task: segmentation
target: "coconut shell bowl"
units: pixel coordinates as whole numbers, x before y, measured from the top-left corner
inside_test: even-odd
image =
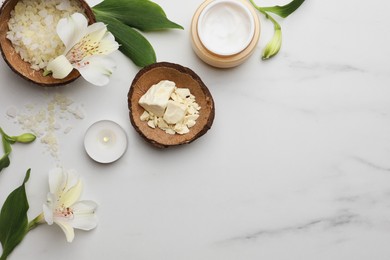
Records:
[[[3,57],[5,61],[11,69],[13,71],[20,76],[25,79],[38,85],[46,87],[56,86],[63,85],[67,84],[77,79],[80,75],[77,70],[73,70],[66,78],[62,79],[54,79],[51,75],[43,76],[43,70],[37,71],[31,68],[30,63],[23,61],[19,54],[16,51],[10,40],[6,37],[9,30],[8,23],[11,16],[11,12],[15,7],[19,0],[6,0],[3,4],[0,10],[0,49]],[[88,19],[90,24],[94,23],[96,20],[92,10],[84,0],[72,0],[80,2],[81,6],[84,10],[84,12]],[[47,41],[51,41],[48,38]]]
[[[198,75],[190,69],[177,64],[165,62],[160,62],[148,66],[140,70],[132,82],[128,95],[128,102],[129,114],[131,123],[135,129],[144,140],[156,147],[161,148],[165,148],[190,143],[194,141],[205,134],[212,126],[215,114],[215,108],[213,99],[211,93]],[[148,90],[153,85],[163,80],[167,80],[175,82],[177,88],[188,88],[201,108],[199,111],[199,117],[196,122],[195,126],[191,127],[189,132],[183,135],[177,134],[172,135],[165,132],[157,127],[153,128],[149,127],[146,122],[139,119],[145,110],[138,103],[140,99]]]

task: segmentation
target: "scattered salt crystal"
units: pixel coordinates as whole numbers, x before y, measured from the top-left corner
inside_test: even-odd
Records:
[[[76,119],[84,119],[85,117],[83,110],[78,106],[73,104],[71,105],[67,108],[67,111],[72,114],[73,114]]]
[[[45,108],[34,104],[28,104],[24,106],[24,111],[20,112],[14,107],[10,107],[6,112],[9,118],[10,119],[14,119],[23,129],[36,135],[45,146],[47,152],[54,158],[58,159],[59,145],[57,133],[62,130],[61,120],[68,120],[67,118],[72,115],[76,119],[83,119],[80,113],[81,110],[78,105],[74,103],[74,101],[64,95],[56,94],[47,103]],[[63,131],[64,134],[68,134],[73,128],[72,126],[67,126]],[[70,113],[69,108],[72,105],[74,111]]]
[[[25,105],[25,108],[31,111],[32,110],[33,110],[35,106],[32,104],[29,104]]]
[[[15,107],[11,107],[7,109],[6,113],[10,118],[14,118],[16,117],[18,112],[16,108]]]
[[[69,126],[64,130],[64,134],[68,134],[73,128],[74,127]]]

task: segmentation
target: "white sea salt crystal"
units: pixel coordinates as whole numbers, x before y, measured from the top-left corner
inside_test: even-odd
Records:
[[[38,12],[38,14],[42,17],[48,16],[47,15],[47,10],[44,9]]]
[[[31,44],[32,43],[32,39],[30,38],[24,37],[22,40],[24,45],[26,45],[26,46]]]
[[[70,2],[67,0],[65,0],[58,5],[55,7],[59,10],[66,10],[70,8],[71,8]]]
[[[12,43],[16,51],[21,57],[25,61],[30,63],[32,68],[36,70],[46,67],[48,62],[54,58],[64,53],[65,47],[56,32],[56,26],[59,20],[69,16],[76,12],[84,13],[84,12],[79,2],[66,0],[65,1],[55,0],[20,0],[11,12],[11,17],[8,23],[9,30],[6,36]],[[37,43],[42,48],[36,48]]]
[[[32,51],[33,51],[39,48],[39,45],[35,43],[31,45],[30,48]]]
[[[49,15],[45,17],[44,21],[46,25],[52,25],[54,20],[53,16],[51,15]]]

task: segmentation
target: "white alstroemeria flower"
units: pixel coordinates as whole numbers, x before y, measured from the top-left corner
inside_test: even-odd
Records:
[[[102,0],[86,0],[87,4],[91,7],[93,7],[97,5],[102,2],[104,1]]]
[[[52,72],[53,77],[57,79],[65,78],[75,67],[85,79],[94,85],[101,86],[108,84],[110,76],[115,68],[114,62],[106,56],[119,48],[119,44],[115,40],[114,36],[108,31],[106,25],[100,22],[95,23],[89,26],[86,17],[79,13],[75,13],[68,18],[64,18],[59,21],[57,25],[57,33],[64,44],[66,48],[64,54],[50,61],[46,69],[47,72]]]
[[[83,187],[81,180],[74,171],[66,171],[57,167],[51,171],[49,175],[49,183],[50,191],[47,196],[47,201],[43,206],[43,212],[46,222],[51,226],[54,222],[61,227],[65,234],[68,242],[72,242],[74,238],[74,228],[78,229],[87,230],[93,229],[97,226],[98,220],[95,211],[97,207],[96,203],[92,201],[79,201]]]

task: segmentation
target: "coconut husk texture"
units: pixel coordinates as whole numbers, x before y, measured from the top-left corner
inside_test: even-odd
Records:
[[[11,12],[15,7],[19,0],[6,0],[0,10],[0,48],[3,58],[10,68],[17,74],[23,78],[40,86],[49,87],[69,84],[70,83],[77,79],[80,75],[78,71],[74,69],[66,78],[62,79],[55,79],[51,76],[43,76],[43,70],[37,71],[30,68],[30,63],[23,61],[20,56],[15,50],[10,40],[6,39],[6,35],[9,29],[8,26],[8,22],[11,16]],[[89,25],[97,21],[92,10],[84,0],[73,0],[75,1],[79,1],[81,4],[89,21]]]
[[[128,95],[128,105],[131,124],[144,140],[156,147],[163,148],[185,144],[189,144],[205,134],[211,127],[213,123],[215,115],[215,108],[213,99],[209,90],[198,75],[190,69],[177,64],[165,62],[160,62],[148,66],[140,70],[135,77],[131,85]],[[195,126],[191,127],[189,133],[182,135],[178,134],[172,135],[166,133],[157,127],[153,129],[147,125],[147,122],[141,121],[140,118],[145,109],[138,104],[139,100],[147,91],[151,86],[160,82],[162,80],[169,80],[174,82],[178,88],[188,88],[195,97],[196,101],[201,107],[199,111],[199,117],[196,122]]]

